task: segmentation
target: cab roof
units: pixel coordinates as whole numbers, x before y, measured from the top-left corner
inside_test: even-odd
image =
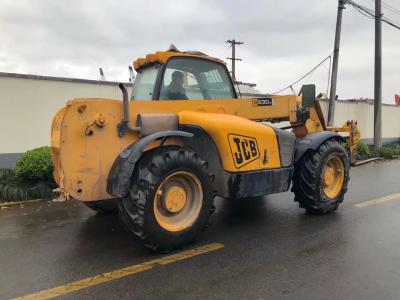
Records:
[[[133,67],[134,67],[136,71],[148,65],[156,63],[164,64],[172,57],[187,57],[200,58],[209,60],[223,64],[225,64],[225,62],[219,59],[212,57],[200,52],[194,51],[190,51],[182,52],[175,50],[169,50],[165,51],[158,51],[154,53],[147,54],[145,58],[140,58],[136,59],[133,63]]]

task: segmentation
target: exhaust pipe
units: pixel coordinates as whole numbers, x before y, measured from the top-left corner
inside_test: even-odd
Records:
[[[123,97],[123,122],[126,127],[127,128],[132,131],[135,132],[141,132],[141,127],[136,127],[131,125],[130,121],[129,106],[128,92],[126,88],[123,83],[119,83],[119,87],[122,93]]]

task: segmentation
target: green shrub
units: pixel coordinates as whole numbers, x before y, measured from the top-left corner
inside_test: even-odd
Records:
[[[344,141],[346,142],[342,142],[342,146],[345,148],[346,152],[349,152],[350,150],[350,148],[348,140]]]
[[[16,176],[24,180],[29,181],[35,181],[52,182],[53,180],[52,171],[53,173],[53,166],[51,158],[51,152],[50,147],[41,147],[26,152],[17,162],[15,172]]]
[[[381,149],[376,149],[375,147],[368,145],[363,142],[359,141],[357,145],[358,155],[358,159],[361,160],[365,160],[371,158],[377,157],[381,157],[386,159],[390,159],[394,156],[396,155],[400,155],[400,142],[388,145],[383,146]]]
[[[389,159],[393,157],[394,156],[394,152],[391,148],[387,147],[382,147],[379,151],[379,156],[385,158],[385,159]]]
[[[382,147],[379,151],[379,156],[389,159],[393,157],[393,156],[400,155],[400,143],[396,143],[388,145]]]
[[[396,143],[394,144],[386,146],[393,151],[393,155],[400,155],[400,143]]]
[[[27,181],[20,178],[16,175],[14,170],[8,169],[0,169],[0,200],[11,201],[16,201],[41,198],[42,199],[46,199],[50,198],[54,196],[53,190],[56,186],[55,184],[47,182],[39,182]]]
[[[50,198],[54,196],[53,190],[56,186],[52,174],[53,170],[53,166],[51,158],[51,152],[49,147],[41,147],[26,152],[17,162],[15,170],[7,169],[0,169],[0,200],[10,201],[21,200],[36,199],[40,198],[45,199]]]
[[[375,157],[375,154],[370,147],[370,146],[365,143],[361,141],[358,141],[357,146],[358,159],[363,160],[369,159],[370,158]]]

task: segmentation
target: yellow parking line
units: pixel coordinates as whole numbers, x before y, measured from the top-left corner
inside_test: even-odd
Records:
[[[383,197],[377,199],[371,200],[364,202],[359,203],[354,205],[355,207],[362,208],[380,204],[395,200],[400,200],[400,193],[395,193],[397,194],[394,194]]]
[[[80,280],[53,288],[19,297],[13,299],[49,299],[54,297],[61,296],[76,291],[100,284],[148,270],[159,265],[165,265],[186,259],[212,251],[220,249],[224,247],[224,245],[217,243],[207,245],[164,257],[139,264],[119,269],[99,275]]]

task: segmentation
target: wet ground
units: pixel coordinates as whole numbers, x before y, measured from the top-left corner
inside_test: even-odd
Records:
[[[345,201],[336,213],[323,216],[310,216],[298,208],[291,193],[286,193],[244,201],[216,200],[217,211],[213,216],[211,225],[198,242],[181,251],[213,243],[222,243],[224,248],[206,253],[63,295],[63,299],[110,299],[114,298],[135,299],[322,299],[400,299],[400,202],[400,198],[361,208],[353,206],[358,203],[400,193],[400,160],[374,163],[352,169],[350,185]],[[156,255],[137,245],[119,223],[117,217],[112,215],[97,215],[77,201],[61,203],[39,202],[0,210],[0,299],[7,299],[67,284],[74,281],[159,258],[166,255]]]

